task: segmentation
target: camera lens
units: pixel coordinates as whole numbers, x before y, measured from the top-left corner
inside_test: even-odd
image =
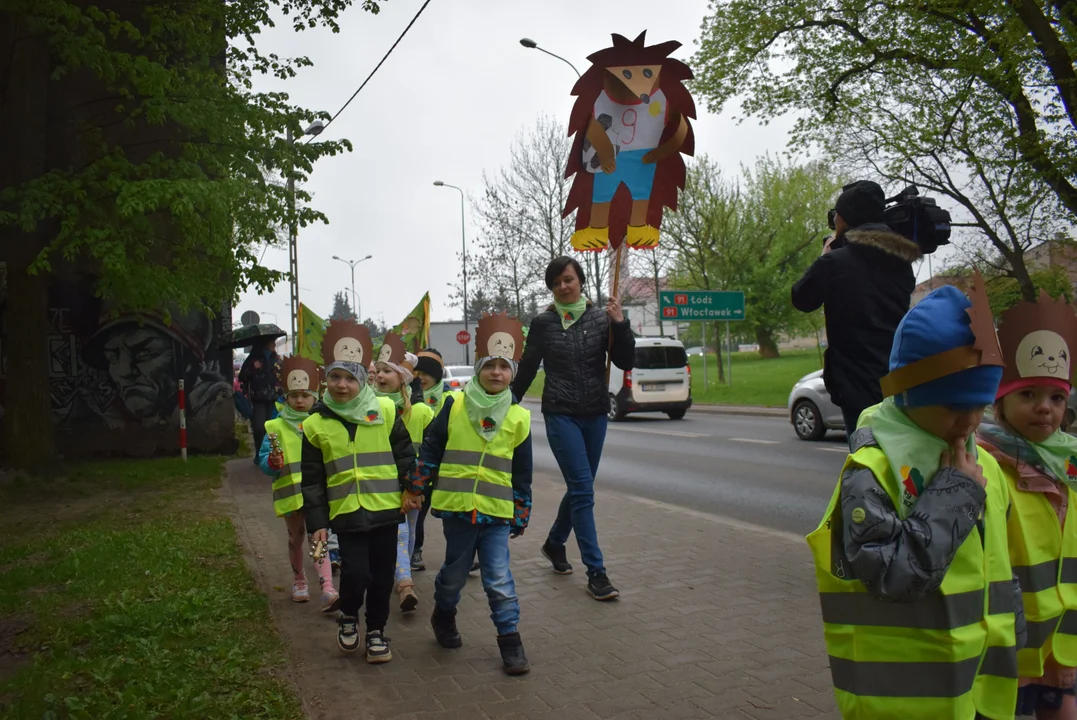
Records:
[[[830,230],[835,230],[835,223],[836,209],[830,209],[827,214],[827,225]]]

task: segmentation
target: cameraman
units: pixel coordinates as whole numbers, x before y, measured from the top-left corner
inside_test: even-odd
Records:
[[[885,197],[881,187],[872,181],[858,181],[844,187],[832,211],[834,235],[825,242],[823,253],[792,288],[792,303],[801,312],[812,312],[823,306],[828,340],[824,364],[824,383],[834,403],[842,410],[847,433],[851,436],[863,410],[883,401],[879,380],[889,371],[889,357],[897,326],[909,308],[915,281],[912,263],[921,258],[921,250],[916,243],[894,232],[884,222]]]

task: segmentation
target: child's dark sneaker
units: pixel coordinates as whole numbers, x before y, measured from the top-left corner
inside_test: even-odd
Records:
[[[469,575],[473,576],[480,571],[480,563],[478,559],[475,559],[469,572]]]
[[[339,550],[335,549],[329,549],[328,552],[328,557],[331,564],[331,569],[335,571],[339,570],[340,564]]]
[[[414,572],[425,571],[426,567],[421,550],[417,550],[412,554],[411,561],[411,570]]]
[[[346,654],[354,654],[358,649],[360,644],[360,640],[358,624],[358,618],[354,616],[349,616],[341,614],[338,620],[338,645],[341,651]]]
[[[572,566],[567,562],[565,546],[553,546],[548,538],[541,548],[542,554],[552,563],[554,574],[565,575],[572,574],[573,570]]]
[[[522,675],[529,672],[530,666],[523,649],[522,640],[518,631],[504,635],[498,635],[497,640],[503,662],[504,672],[509,675]]]
[[[431,617],[431,623],[437,642],[442,648],[453,649],[458,648],[462,646],[462,638],[457,628],[456,621],[456,614],[455,610],[450,614],[444,614],[435,609]]]
[[[606,601],[615,599],[619,597],[619,592],[610,582],[606,574],[602,573],[591,576],[588,581],[587,592],[598,601]]]
[[[367,631],[366,640],[366,662],[373,664],[385,663],[391,661],[392,655],[388,642],[388,638],[384,637],[383,631],[377,630]]]

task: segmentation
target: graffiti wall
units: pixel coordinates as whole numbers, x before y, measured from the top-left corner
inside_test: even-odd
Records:
[[[218,351],[216,342],[222,327],[231,328],[230,307],[213,319],[201,313],[173,317],[167,324],[162,312],[156,311],[112,317],[109,307],[93,296],[89,280],[81,286],[74,284],[57,285],[50,293],[48,355],[52,407],[57,429],[57,444],[66,458],[105,455],[143,456],[179,453],[179,380],[185,381],[188,448],[197,452],[231,452],[235,449],[232,351]],[[18,309],[9,305],[4,282],[0,282],[0,317]],[[0,406],[3,402],[3,386],[19,380],[7,376],[6,364],[0,364]],[[0,325],[0,362],[6,337]]]

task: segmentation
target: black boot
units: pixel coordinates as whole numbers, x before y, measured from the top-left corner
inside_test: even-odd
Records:
[[[529,672],[530,666],[525,654],[521,637],[517,631],[506,635],[498,635],[497,640],[504,666],[504,671],[509,675],[522,675]]]
[[[442,648],[453,649],[458,648],[462,646],[462,638],[457,628],[456,621],[456,613],[455,609],[449,614],[441,614],[436,608],[431,617],[431,625],[438,643]]]

